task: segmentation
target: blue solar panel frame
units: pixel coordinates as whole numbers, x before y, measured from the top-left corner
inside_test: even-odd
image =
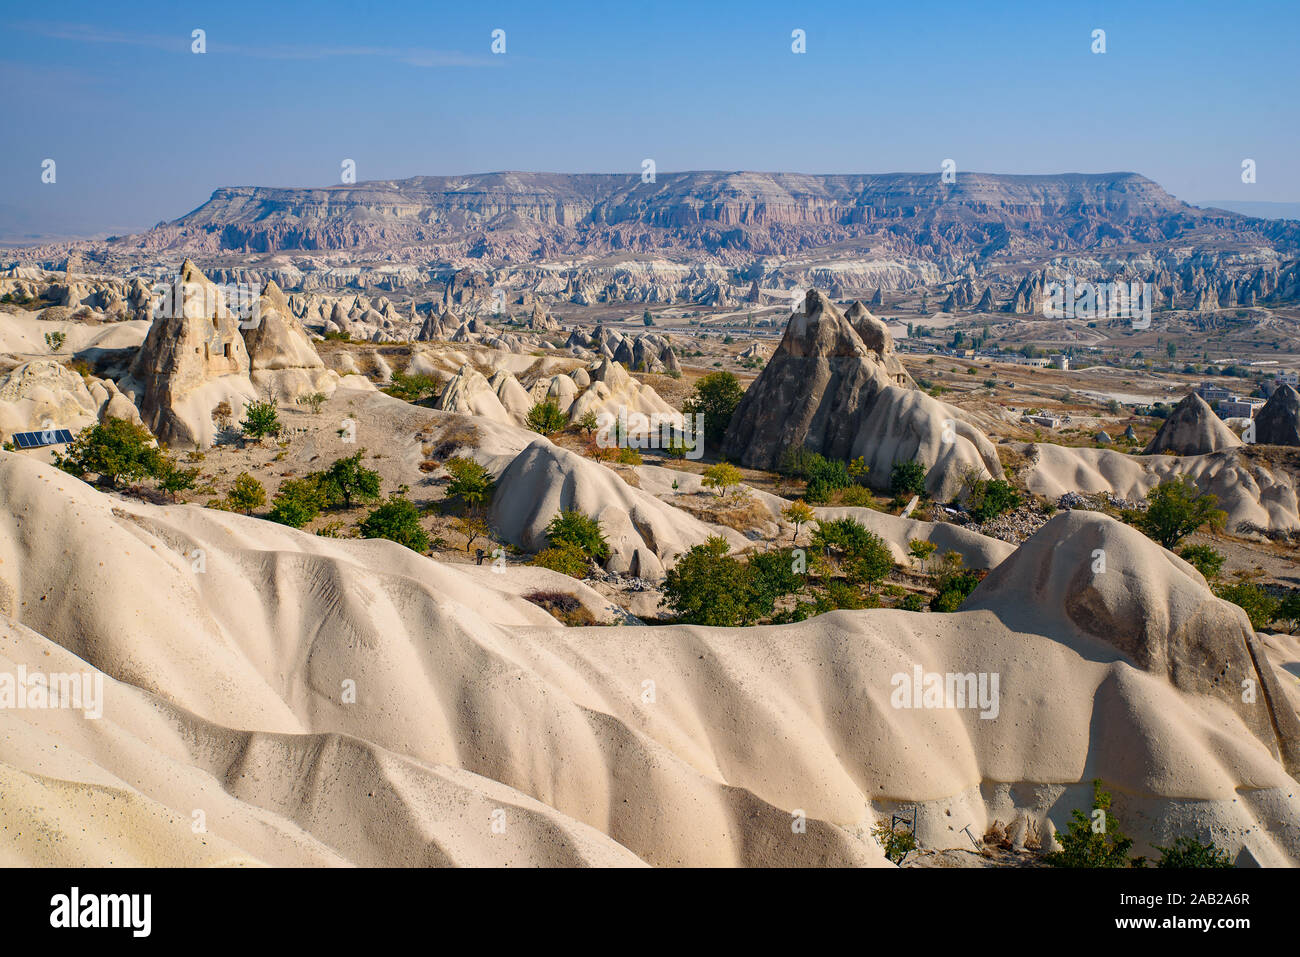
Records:
[[[54,445],[71,443],[73,439],[69,429],[51,429],[38,431],[13,433],[12,440],[15,446],[20,449],[34,449]]]

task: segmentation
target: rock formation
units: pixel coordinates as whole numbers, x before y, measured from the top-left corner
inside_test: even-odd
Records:
[[[1113,519],[1093,513],[1066,511],[1057,514],[990,574],[963,605],[963,610],[996,609],[1003,622],[1014,628],[1068,642],[1084,639],[1114,648],[1145,671],[1157,675],[1186,693],[1210,696],[1232,710],[1292,775],[1300,773],[1300,720],[1293,709],[1270,706],[1270,700],[1280,704],[1281,677],[1269,665],[1242,608],[1213,597],[1198,571],[1136,530]],[[1248,680],[1263,690],[1246,704],[1241,689]],[[1094,564],[1099,549],[1106,557],[1106,573],[1097,573]]]
[[[91,380],[89,384],[80,375],[54,360],[41,359],[25,362],[0,376],[0,440],[8,441],[15,432],[40,431],[49,428],[70,430],[74,434],[86,427],[110,417],[122,418],[139,423],[140,417],[134,405],[111,380]]]
[[[131,379],[138,383],[141,419],[161,442],[175,446],[209,446],[217,433],[212,411],[224,401],[237,418],[245,405],[259,397],[249,376],[250,363],[237,316],[229,312],[213,284],[187,258],[173,287],[171,308],[161,308],[131,367]]]
[[[271,394],[283,401],[291,402],[304,395],[320,392],[330,396],[338,386],[339,376],[325,367],[300,321],[293,314],[283,293],[274,281],[270,281],[258,299],[250,322],[241,325],[250,364],[250,379],[260,394]]]
[[[1181,455],[1199,455],[1239,446],[1241,441],[1198,394],[1191,393],[1177,405],[1145,449],[1143,454],[1170,453]]]
[[[918,459],[928,467],[927,486],[937,498],[948,499],[957,492],[964,468],[973,467],[981,474],[1000,477],[1003,471],[991,442],[956,411],[916,389],[894,351],[889,331],[864,308],[849,307],[858,320],[857,327],[821,293],[813,289],[807,294],[804,310],[791,316],[783,339],[767,366],[743,396],[724,438],[722,454],[751,468],[776,469],[785,451],[800,447],[842,460],[865,456],[872,485],[887,488],[893,464]]]
[[[1256,444],[1300,446],[1300,394],[1291,386],[1284,384],[1279,386],[1254,418]]]
[[[516,421],[498,398],[496,391],[486,378],[467,363],[446,385],[434,404],[435,409],[467,415],[483,416],[494,421],[512,424]]]

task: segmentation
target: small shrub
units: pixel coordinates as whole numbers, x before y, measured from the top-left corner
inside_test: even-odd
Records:
[[[569,543],[563,543],[557,546],[549,547],[536,554],[529,564],[549,569],[577,579],[585,578],[590,571],[589,561],[581,549]]]
[[[318,414],[327,397],[323,392],[316,392],[301,396],[297,400],[298,404],[308,407],[313,414]]]
[[[301,528],[317,517],[326,505],[326,497],[317,480],[313,478],[286,481],[281,485],[274,498],[268,517],[271,521],[294,528]]]
[[[897,462],[891,470],[890,487],[892,493],[899,496],[924,495],[926,491],[926,467],[919,461]]]
[[[256,401],[248,404],[244,412],[245,418],[240,424],[241,430],[245,436],[259,441],[265,437],[277,435],[281,428],[275,403],[269,399],[264,401]]]
[[[902,610],[914,612],[921,612],[925,606],[925,597],[919,593],[913,592],[903,597],[898,603],[896,607]]]
[[[442,384],[438,378],[426,374],[414,373],[394,372],[391,377],[390,382],[382,391],[391,396],[412,403],[416,403],[437,393],[440,389]]]
[[[553,400],[536,403],[529,411],[526,420],[527,427],[531,430],[544,435],[550,435],[560,431],[567,426],[567,417]]]
[[[1111,812],[1111,795],[1102,789],[1100,779],[1093,781],[1094,797],[1092,814],[1076,808],[1073,812],[1066,831],[1057,834],[1061,849],[1043,856],[1049,866],[1073,868],[1116,868],[1129,866],[1128,852],[1133,842],[1120,831],[1118,822]]]
[[[1261,631],[1267,628],[1278,614],[1280,602],[1257,584],[1241,582],[1214,587],[1214,593],[1220,598],[1228,601],[1244,609],[1254,630]]]
[[[609,547],[598,520],[574,510],[563,510],[555,516],[546,528],[545,532],[549,546],[555,547],[566,544],[575,547],[585,556],[598,562],[602,562],[609,557]]]
[[[909,852],[916,849],[917,843],[914,834],[909,830],[901,826],[896,828],[883,819],[876,823],[872,832],[883,849],[887,859],[897,865],[901,863]]]
[[[244,472],[238,475],[227,495],[227,501],[231,509],[239,511],[245,514],[250,514],[253,510],[266,502],[266,493],[264,487],[250,473]]]
[[[839,502],[843,505],[853,507],[872,507],[874,503],[874,498],[869,489],[860,485],[853,485],[844,489]]]
[[[968,510],[974,520],[981,524],[1018,507],[1022,500],[1020,493],[1008,481],[994,479],[989,481],[978,480],[972,490]]]
[[[1212,843],[1202,844],[1194,838],[1183,836],[1176,839],[1170,847],[1155,846],[1162,854],[1155,866],[1159,868],[1229,868],[1234,866],[1227,852],[1221,850]]]
[[[420,524],[420,513],[412,503],[404,498],[394,497],[371,511],[359,525],[361,536],[368,539],[381,538],[396,542],[416,552],[426,552],[429,547],[428,535]]]
[[[1188,545],[1179,550],[1177,554],[1195,568],[1209,581],[1216,580],[1227,557],[1210,546],[1206,545]]]

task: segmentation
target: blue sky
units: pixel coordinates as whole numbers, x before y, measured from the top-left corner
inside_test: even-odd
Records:
[[[851,172],[936,170],[950,156],[961,170],[1022,173],[1132,170],[1149,176],[1185,200],[1300,201],[1298,2],[868,3],[395,3],[230,3],[6,4],[0,11],[0,124],[0,234],[8,221],[44,232],[133,231],[186,213],[223,185],[324,185],[338,182],[341,160],[355,159],[360,180],[512,169],[578,172],[639,172],[642,158],[654,158],[659,170],[738,169]],[[1257,183],[1239,181],[1244,157],[1257,162]],[[41,161],[57,162],[57,183],[41,184]],[[491,32],[506,30],[506,54],[491,54]],[[791,30],[805,30],[807,53],[791,53]],[[1105,29],[1107,53],[1090,52],[1092,30]],[[190,52],[194,29],[206,30],[207,53]]]

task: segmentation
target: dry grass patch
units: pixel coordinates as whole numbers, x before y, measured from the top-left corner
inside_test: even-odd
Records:
[[[750,495],[733,495],[720,498],[706,495],[692,496],[678,496],[671,504],[703,521],[731,528],[742,533],[775,521],[776,517],[766,505]]]
[[[567,627],[582,627],[600,624],[595,617],[581,602],[576,596],[566,592],[538,590],[522,596],[528,601],[542,608]]]

